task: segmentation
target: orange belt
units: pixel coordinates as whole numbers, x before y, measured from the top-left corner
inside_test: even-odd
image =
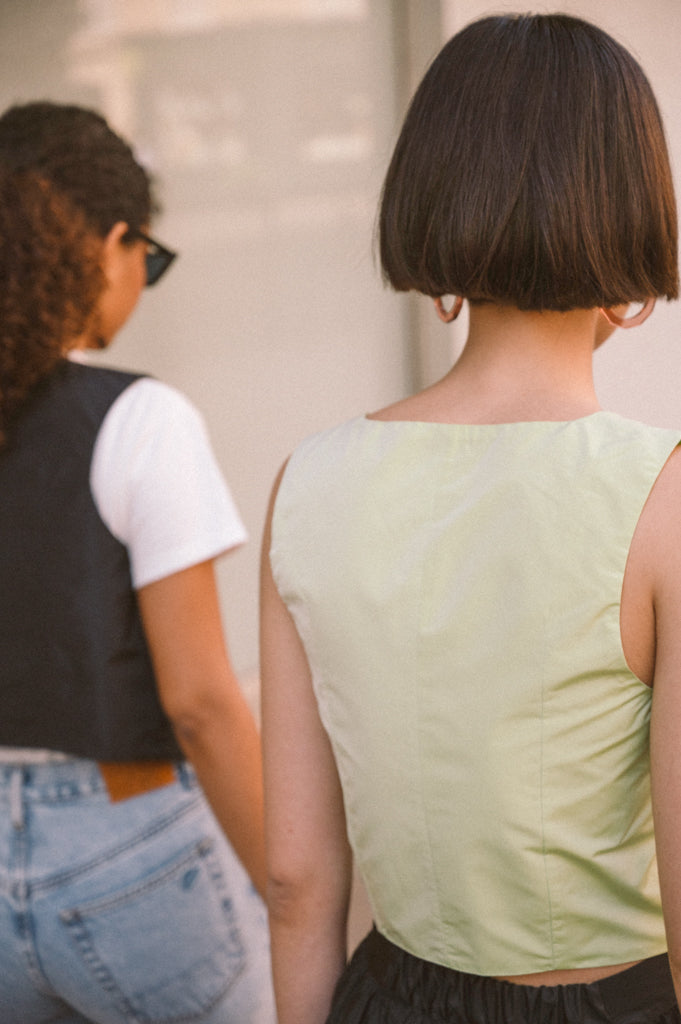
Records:
[[[138,762],[98,762],[98,766],[106,786],[111,801],[115,803],[173,783],[177,778],[173,762],[168,761]]]

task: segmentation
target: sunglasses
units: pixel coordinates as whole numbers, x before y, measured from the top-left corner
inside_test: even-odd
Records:
[[[145,242],[147,246],[146,259],[146,286],[150,286],[156,283],[166,271],[178,254],[170,250],[154,239],[140,231],[136,230],[129,233],[132,237],[139,239]]]

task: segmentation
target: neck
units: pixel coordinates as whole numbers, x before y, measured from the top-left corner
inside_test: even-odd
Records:
[[[593,381],[593,351],[605,338],[598,310],[573,310],[566,313],[546,312],[524,312],[512,307],[480,304],[470,307],[469,334],[462,356],[440,384],[451,391],[460,415],[489,422],[523,419],[570,419],[590,414],[600,408]]]

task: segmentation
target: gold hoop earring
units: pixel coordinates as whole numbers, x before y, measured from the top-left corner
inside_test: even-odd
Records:
[[[633,316],[624,318],[617,315],[611,308],[605,307],[599,307],[599,311],[610,324],[615,327],[628,328],[640,325],[649,317],[653,310],[656,302],[655,297],[649,297],[639,312]]]
[[[456,297],[450,310],[446,310],[441,297],[437,297],[434,301],[437,313],[439,317],[443,322],[448,323],[454,321],[459,314],[463,304],[463,297]]]

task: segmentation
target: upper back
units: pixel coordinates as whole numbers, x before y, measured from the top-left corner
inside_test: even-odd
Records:
[[[650,690],[628,670],[620,642],[619,603],[629,545],[644,503],[680,432],[656,430],[604,412],[566,423],[520,423],[483,426],[357,420],[309,440],[293,454],[274,508],[271,559],[275,580],[294,617],[309,658],[320,711],[334,746],[344,791],[350,834],[380,930],[416,955],[474,973],[506,975],[627,961],[661,951],[665,944],[654,863],[647,756]]]

